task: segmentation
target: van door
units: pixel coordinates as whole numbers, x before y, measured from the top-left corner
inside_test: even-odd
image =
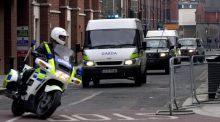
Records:
[[[140,30],[139,29],[137,34],[138,36],[137,41],[138,41],[137,45],[138,43],[137,47],[138,46],[140,61],[141,59],[141,71],[142,73],[146,73],[146,64],[147,60],[145,50],[143,50],[143,46],[142,43],[144,40],[144,38],[143,31]]]

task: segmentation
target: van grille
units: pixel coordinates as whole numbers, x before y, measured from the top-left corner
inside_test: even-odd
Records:
[[[189,54],[187,49],[183,49],[182,51],[181,49],[181,55],[186,56]]]
[[[122,63],[122,61],[113,61],[109,62],[96,62],[97,65],[121,65]]]
[[[147,53],[147,58],[158,58],[159,57],[159,53]]]

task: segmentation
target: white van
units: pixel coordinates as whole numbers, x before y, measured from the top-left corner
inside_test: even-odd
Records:
[[[143,42],[144,39],[142,26],[140,20],[136,19],[102,19],[98,20],[89,20],[86,30],[86,35],[84,44],[83,49],[83,67],[82,84],[84,88],[89,86],[91,80],[95,86],[99,85],[99,79],[124,79],[132,77],[135,81],[135,85],[139,86],[143,83],[146,83],[146,55],[144,50],[146,49],[146,43]]]
[[[177,31],[175,30],[149,30],[147,33],[146,38],[155,37],[168,37],[166,38],[170,39],[171,43],[174,45],[176,45],[178,41],[179,36]]]
[[[176,57],[177,56],[181,56],[181,52],[180,50],[181,46],[178,42],[179,36],[177,31],[175,30],[149,30],[146,35],[146,38],[159,37],[167,37],[170,41],[174,47]],[[178,60],[175,60],[175,64],[180,64],[181,62],[181,58],[178,58]]]

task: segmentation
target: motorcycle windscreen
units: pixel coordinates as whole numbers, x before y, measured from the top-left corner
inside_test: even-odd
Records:
[[[72,50],[62,45],[57,45],[54,49],[55,56],[56,68],[65,72],[69,74],[69,73],[71,74],[72,69],[71,60],[74,59],[70,57],[73,57],[73,53],[74,54]]]

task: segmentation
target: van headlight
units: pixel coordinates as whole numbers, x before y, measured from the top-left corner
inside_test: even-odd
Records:
[[[128,59],[130,60],[125,60],[125,65],[130,65],[135,64],[136,60],[134,59]]]
[[[55,73],[56,78],[61,79],[63,81],[68,81],[70,77],[71,76],[61,71],[57,70]]]
[[[94,66],[96,64],[92,61],[88,61],[84,63],[86,64],[84,65],[89,66]]]
[[[169,53],[160,53],[160,57],[166,57],[168,54]]]

